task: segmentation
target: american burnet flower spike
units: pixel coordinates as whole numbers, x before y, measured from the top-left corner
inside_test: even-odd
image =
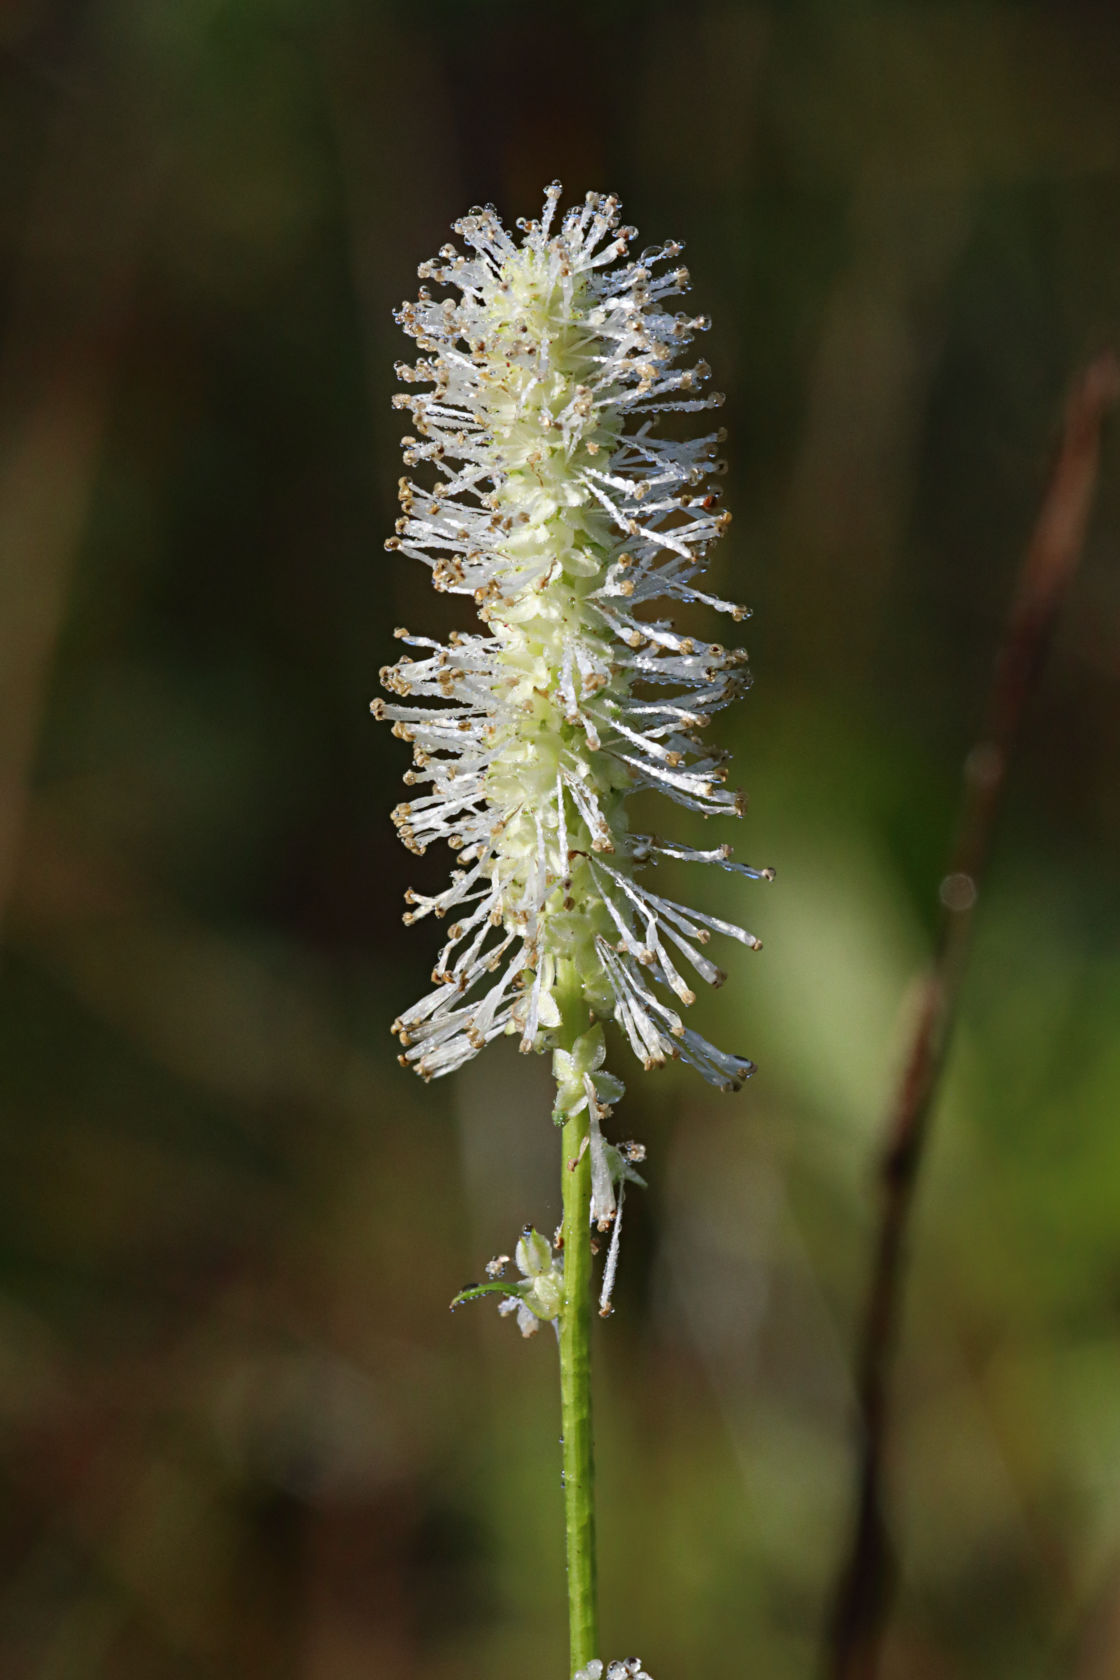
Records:
[[[726,788],[725,755],[702,738],[711,718],[747,688],[745,654],[676,627],[658,603],[700,604],[741,621],[746,611],[701,587],[708,547],[730,522],[710,481],[726,469],[717,454],[725,432],[708,428],[691,439],[659,435],[660,416],[702,414],[723,402],[705,391],[707,364],[676,365],[707,319],[662,307],[689,287],[676,242],[629,255],[635,229],[620,226],[618,198],[591,194],[556,225],[561,187],[551,185],[540,221],[519,221],[519,243],[490,208],[474,210],[454,226],[468,250],[448,245],[418,273],[460,294],[437,301],[426,288],[396,316],[424,354],[396,370],[404,383],[430,388],[393,399],[413,416],[404,463],[435,468],[432,484],[401,480],[402,516],[387,546],[429,566],[436,589],[473,598],[481,626],[442,643],[398,630],[410,653],[381,673],[392,700],[372,705],[414,749],[413,795],[393,813],[405,844],[418,853],[442,839],[458,856],[449,886],[432,896],[409,891],[407,921],[450,918],[430,992],[395,1022],[403,1062],[428,1079],[454,1071],[497,1035],[516,1034],[524,1051],[553,1049],[563,1141],[564,1218],[556,1260],[545,1261],[536,1232],[518,1245],[521,1280],[506,1292],[524,1331],[551,1317],[560,1340],[573,1671],[596,1663],[588,1355],[592,1227],[614,1228],[601,1304],[609,1312],[623,1189],[642,1151],[608,1144],[601,1128],[623,1085],[605,1070],[602,1022],[611,1018],[646,1069],[679,1057],[720,1088],[736,1090],[754,1066],[687,1027],[680,1011],[696,1000],[687,971],[717,986],[725,977],[704,951],[714,931],[757,949],[759,940],[733,922],[684,906],[649,884],[662,860],[698,861],[756,879],[773,875],[733,861],[727,844],[703,850],[627,827],[627,796],[650,788],[705,816],[742,815],[743,796]],[[503,1290],[495,1278],[456,1299]]]

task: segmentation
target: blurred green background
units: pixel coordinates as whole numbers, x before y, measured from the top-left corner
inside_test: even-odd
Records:
[[[629,1200],[618,1313],[597,1332],[605,1654],[641,1651],[658,1680],[797,1680],[816,1673],[823,1617],[848,1528],[853,1439],[852,1348],[872,1229],[871,1171],[912,978],[928,946],[962,758],[976,731],[1000,623],[1048,471],[1064,389],[1083,358],[1120,337],[1120,10],[1103,0],[518,6],[499,0],[8,0],[0,13],[0,823],[2,1196],[0,1298],[0,1672],[9,1680],[516,1680],[564,1671],[554,1350],[479,1307],[448,1317],[448,1297],[529,1219],[550,1230],[559,1210],[546,1064],[497,1045],[456,1078],[427,1088],[397,1067],[388,1023],[427,983],[431,933],[401,928],[402,890],[442,879],[445,858],[410,859],[388,824],[407,754],[366,712],[396,623],[446,630],[462,604],[429,594],[424,572],[384,553],[400,470],[391,365],[406,350],[389,313],[469,204],[534,215],[546,181],[619,192],[644,242],[683,238],[731,431],[733,532],[716,558],[717,588],[751,602],[756,691],[723,727],[753,801],[738,855],[779,869],[775,887],[691,881],[684,891],[732,906],[767,943],[695,1010],[696,1024],[761,1065],[742,1095],[722,1099],[676,1070],[630,1080],[620,1126],[650,1146],[649,1194]],[[1110,445],[1091,537],[1016,764],[915,1226],[890,1466],[903,1580],[886,1652],[886,1680],[1103,1680],[1120,1672],[1120,777],[1120,461]]]

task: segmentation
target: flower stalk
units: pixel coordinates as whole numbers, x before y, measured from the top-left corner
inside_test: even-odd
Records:
[[[571,1662],[573,1672],[594,1657],[598,1649],[596,1532],[594,1514],[594,1469],[591,1390],[592,1255],[587,1236],[590,1205],[590,1161],[586,1150],[579,1156],[587,1135],[585,1119],[577,1116],[566,1119],[561,1139],[564,1153],[563,1238],[565,1261],[564,1305],[560,1320],[559,1346],[564,1498]]]
[[[592,1197],[592,1164],[590,1147],[591,1103],[560,1105],[566,1084],[558,1078],[558,1106],[553,1118],[561,1123],[562,1220],[561,1237],[564,1266],[563,1304],[558,1329],[561,1400],[562,1461],[571,1673],[595,1659],[598,1650],[597,1549],[594,1498],[594,1457],[591,1384],[592,1256],[589,1238]],[[573,1054],[587,1013],[579,1001],[577,987],[570,982],[561,1006],[560,1050]]]

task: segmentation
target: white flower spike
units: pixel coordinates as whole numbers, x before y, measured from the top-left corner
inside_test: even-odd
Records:
[[[656,435],[660,414],[706,412],[723,399],[701,393],[710,369],[672,365],[707,318],[665,311],[661,301],[688,289],[676,243],[628,256],[635,229],[620,227],[618,199],[591,194],[553,230],[561,187],[550,186],[540,222],[522,222],[519,245],[490,208],[473,211],[455,226],[470,254],[449,245],[419,275],[459,289],[460,300],[436,301],[425,288],[397,317],[425,354],[398,376],[434,388],[393,399],[411,412],[416,435],[404,439],[405,464],[432,463],[442,476],[429,488],[401,479],[402,517],[388,546],[428,565],[437,590],[473,596],[483,628],[442,643],[397,631],[414,651],[381,674],[394,702],[372,705],[415,750],[406,782],[428,788],[393,813],[405,844],[418,853],[442,839],[459,855],[450,886],[431,897],[409,892],[407,923],[431,914],[451,920],[430,993],[395,1022],[404,1062],[428,1079],[456,1069],[496,1035],[518,1032],[523,1050],[546,1049],[561,1018],[557,994],[579,996],[595,1018],[613,1017],[647,1068],[679,1055],[713,1083],[734,1090],[754,1068],[748,1059],[719,1050],[685,1025],[676,1006],[695,1001],[678,960],[715,985],[724,977],[702,950],[714,930],[757,948],[753,934],[664,897],[637,878],[664,857],[708,862],[757,879],[773,875],[731,861],[729,846],[703,851],[627,830],[626,796],[649,787],[704,815],[742,814],[743,797],[725,788],[724,754],[703,744],[699,731],[748,685],[743,654],[680,632],[652,609],[655,601],[702,603],[741,620],[744,610],[699,588],[708,547],[729,522],[707,480],[725,469],[716,456],[722,430],[683,442]]]

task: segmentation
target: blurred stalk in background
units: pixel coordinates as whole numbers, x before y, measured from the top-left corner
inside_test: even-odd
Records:
[[[829,1671],[842,1680],[874,1680],[899,1573],[883,1480],[890,1432],[891,1363],[897,1340],[913,1204],[964,985],[975,915],[1024,712],[1040,675],[1056,620],[1080,561],[1096,487],[1102,422],[1120,394],[1120,364],[1111,352],[1098,358],[1077,380],[1067,405],[1060,451],[1021,570],[998,652],[980,736],[964,760],[960,806],[947,866],[939,884],[940,920],[932,959],[917,988],[912,1034],[887,1118],[880,1161],[878,1223],[857,1357],[859,1428],[856,1510],[849,1550],[843,1560],[831,1628]]]

